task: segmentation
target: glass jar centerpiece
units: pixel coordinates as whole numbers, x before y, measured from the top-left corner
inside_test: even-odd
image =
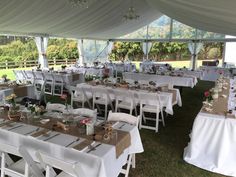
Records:
[[[15,100],[17,96],[14,93],[12,94],[7,97],[6,96],[6,100],[9,104],[8,117],[10,120],[17,121],[19,120],[21,116],[20,107],[16,105],[16,100]]]
[[[33,116],[33,118],[37,119],[41,117],[45,112],[45,110],[44,106],[33,104],[35,105],[31,105],[27,108],[31,111],[31,113]]]

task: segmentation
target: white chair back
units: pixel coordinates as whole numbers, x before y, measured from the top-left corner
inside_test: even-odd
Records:
[[[38,80],[44,80],[44,75],[42,71],[34,71],[35,79]]]
[[[49,82],[53,82],[54,80],[52,73],[48,72],[44,72],[43,75],[44,73],[45,81]]]
[[[136,117],[129,114],[123,113],[112,113],[112,111],[110,111],[108,117],[108,121],[121,121],[126,122],[130,124],[138,126],[139,124],[140,116]]]
[[[78,177],[82,177],[86,176],[86,171],[85,173],[79,163],[73,163],[73,166],[71,163],[67,163],[64,161],[47,155],[38,151],[37,150],[36,155],[41,163],[46,165],[47,166],[53,167],[61,170],[66,173],[64,174],[68,176]],[[46,170],[46,176],[47,176],[51,175],[47,173],[50,173],[49,170]]]
[[[63,77],[61,74],[55,73],[53,74],[54,80],[54,82],[57,83],[63,83],[64,82]]]
[[[94,122],[96,122],[97,118],[97,109],[93,110],[85,108],[79,108],[77,109],[73,109],[72,112],[74,114],[78,114],[79,115],[88,117],[93,119]]]
[[[161,108],[161,106],[160,95],[156,93],[141,93],[138,95],[139,97],[140,104],[145,104],[155,106],[159,108]]]
[[[5,95],[4,91],[0,91],[0,105],[4,105],[5,103]]]
[[[63,112],[65,111],[66,107],[65,105],[57,103],[47,103],[46,108],[48,111],[56,111],[64,113]]]
[[[13,70],[14,74],[15,74],[16,80],[21,81],[23,81],[25,78],[24,72],[21,70]]]

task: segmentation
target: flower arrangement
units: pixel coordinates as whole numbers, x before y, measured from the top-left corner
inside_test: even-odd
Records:
[[[65,101],[64,102],[64,103],[66,107],[67,110],[68,108],[68,98],[67,94],[62,94],[60,98]]]
[[[10,80],[8,79],[6,74],[3,74],[2,76],[3,82],[8,82]]]
[[[204,94],[204,95],[206,99],[206,100],[210,101],[213,100],[212,95],[212,91],[210,89],[209,91],[205,91]]]
[[[84,125],[88,124],[92,122],[91,118],[85,118],[79,121],[81,122],[78,122],[82,125]]]
[[[15,100],[17,96],[13,93],[14,94],[12,94],[8,96],[7,96],[5,100],[10,104],[12,109],[16,110],[17,109],[16,102]]]
[[[19,111],[19,106],[16,105],[16,100],[15,100],[17,96],[14,94],[9,95],[7,98],[6,96],[6,100],[10,105],[8,113],[8,117],[11,121],[12,120],[16,121],[20,119],[21,115],[21,113]]]
[[[62,71],[63,69],[64,71],[67,66],[66,65],[62,65],[61,67]]]
[[[33,113],[38,116],[41,115],[43,115],[45,112],[45,110],[44,106],[34,105],[29,106],[28,108],[31,112],[32,113]]]

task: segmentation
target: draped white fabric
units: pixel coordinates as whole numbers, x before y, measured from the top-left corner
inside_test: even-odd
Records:
[[[79,39],[77,45],[78,50],[79,54],[79,65],[82,66],[84,61],[84,53],[83,44],[83,40]]]
[[[121,36],[134,31],[150,23],[162,15],[161,13],[156,12],[156,10],[149,6],[146,1],[140,0],[136,0],[133,4],[140,18],[136,20],[125,22],[123,19],[123,15],[127,12],[130,5],[131,5],[130,1],[118,0],[94,0],[89,6],[89,8],[72,7],[68,0],[45,0],[41,1],[23,0],[0,0],[0,33],[9,34],[21,34],[39,36],[45,36],[45,34],[56,37],[85,38],[90,38],[107,39]]]
[[[236,5],[236,0],[229,0],[225,1],[221,0],[167,0],[147,0],[151,7],[155,7],[157,11],[162,13],[179,21],[190,26],[200,29],[219,33],[226,34],[236,35],[236,13],[235,9]]]
[[[148,59],[148,55],[152,47],[152,42],[143,42],[142,49],[143,52],[146,57],[146,59]]]
[[[201,50],[203,46],[203,44],[201,43],[189,43],[188,46],[188,48],[191,54],[192,54],[191,58],[190,67],[191,69],[195,69],[197,66],[197,56],[198,54]]]
[[[46,53],[48,42],[48,37],[35,37],[35,41],[38,51],[39,54],[38,63],[42,65],[41,66],[42,68],[46,68],[48,67],[48,63],[46,55]]]
[[[110,41],[108,42],[107,51],[107,59],[109,59],[109,55],[111,54],[113,48],[114,42]]]

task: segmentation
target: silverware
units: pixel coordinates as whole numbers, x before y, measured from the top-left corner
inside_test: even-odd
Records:
[[[8,129],[7,130],[9,131],[23,126],[24,125],[19,125],[12,128]]]
[[[89,145],[89,151],[86,152],[89,153],[92,151],[97,150],[95,149],[101,145],[103,144],[100,143],[95,146]]]
[[[49,138],[44,139],[43,141],[47,141],[61,134],[58,133],[54,135],[49,137]]]
[[[77,138],[77,139],[66,145],[65,147],[68,147],[74,143],[80,140],[80,138]]]
[[[23,135],[27,135],[30,134],[34,132],[37,132],[40,128],[39,127],[37,128],[36,129],[25,134]]]

